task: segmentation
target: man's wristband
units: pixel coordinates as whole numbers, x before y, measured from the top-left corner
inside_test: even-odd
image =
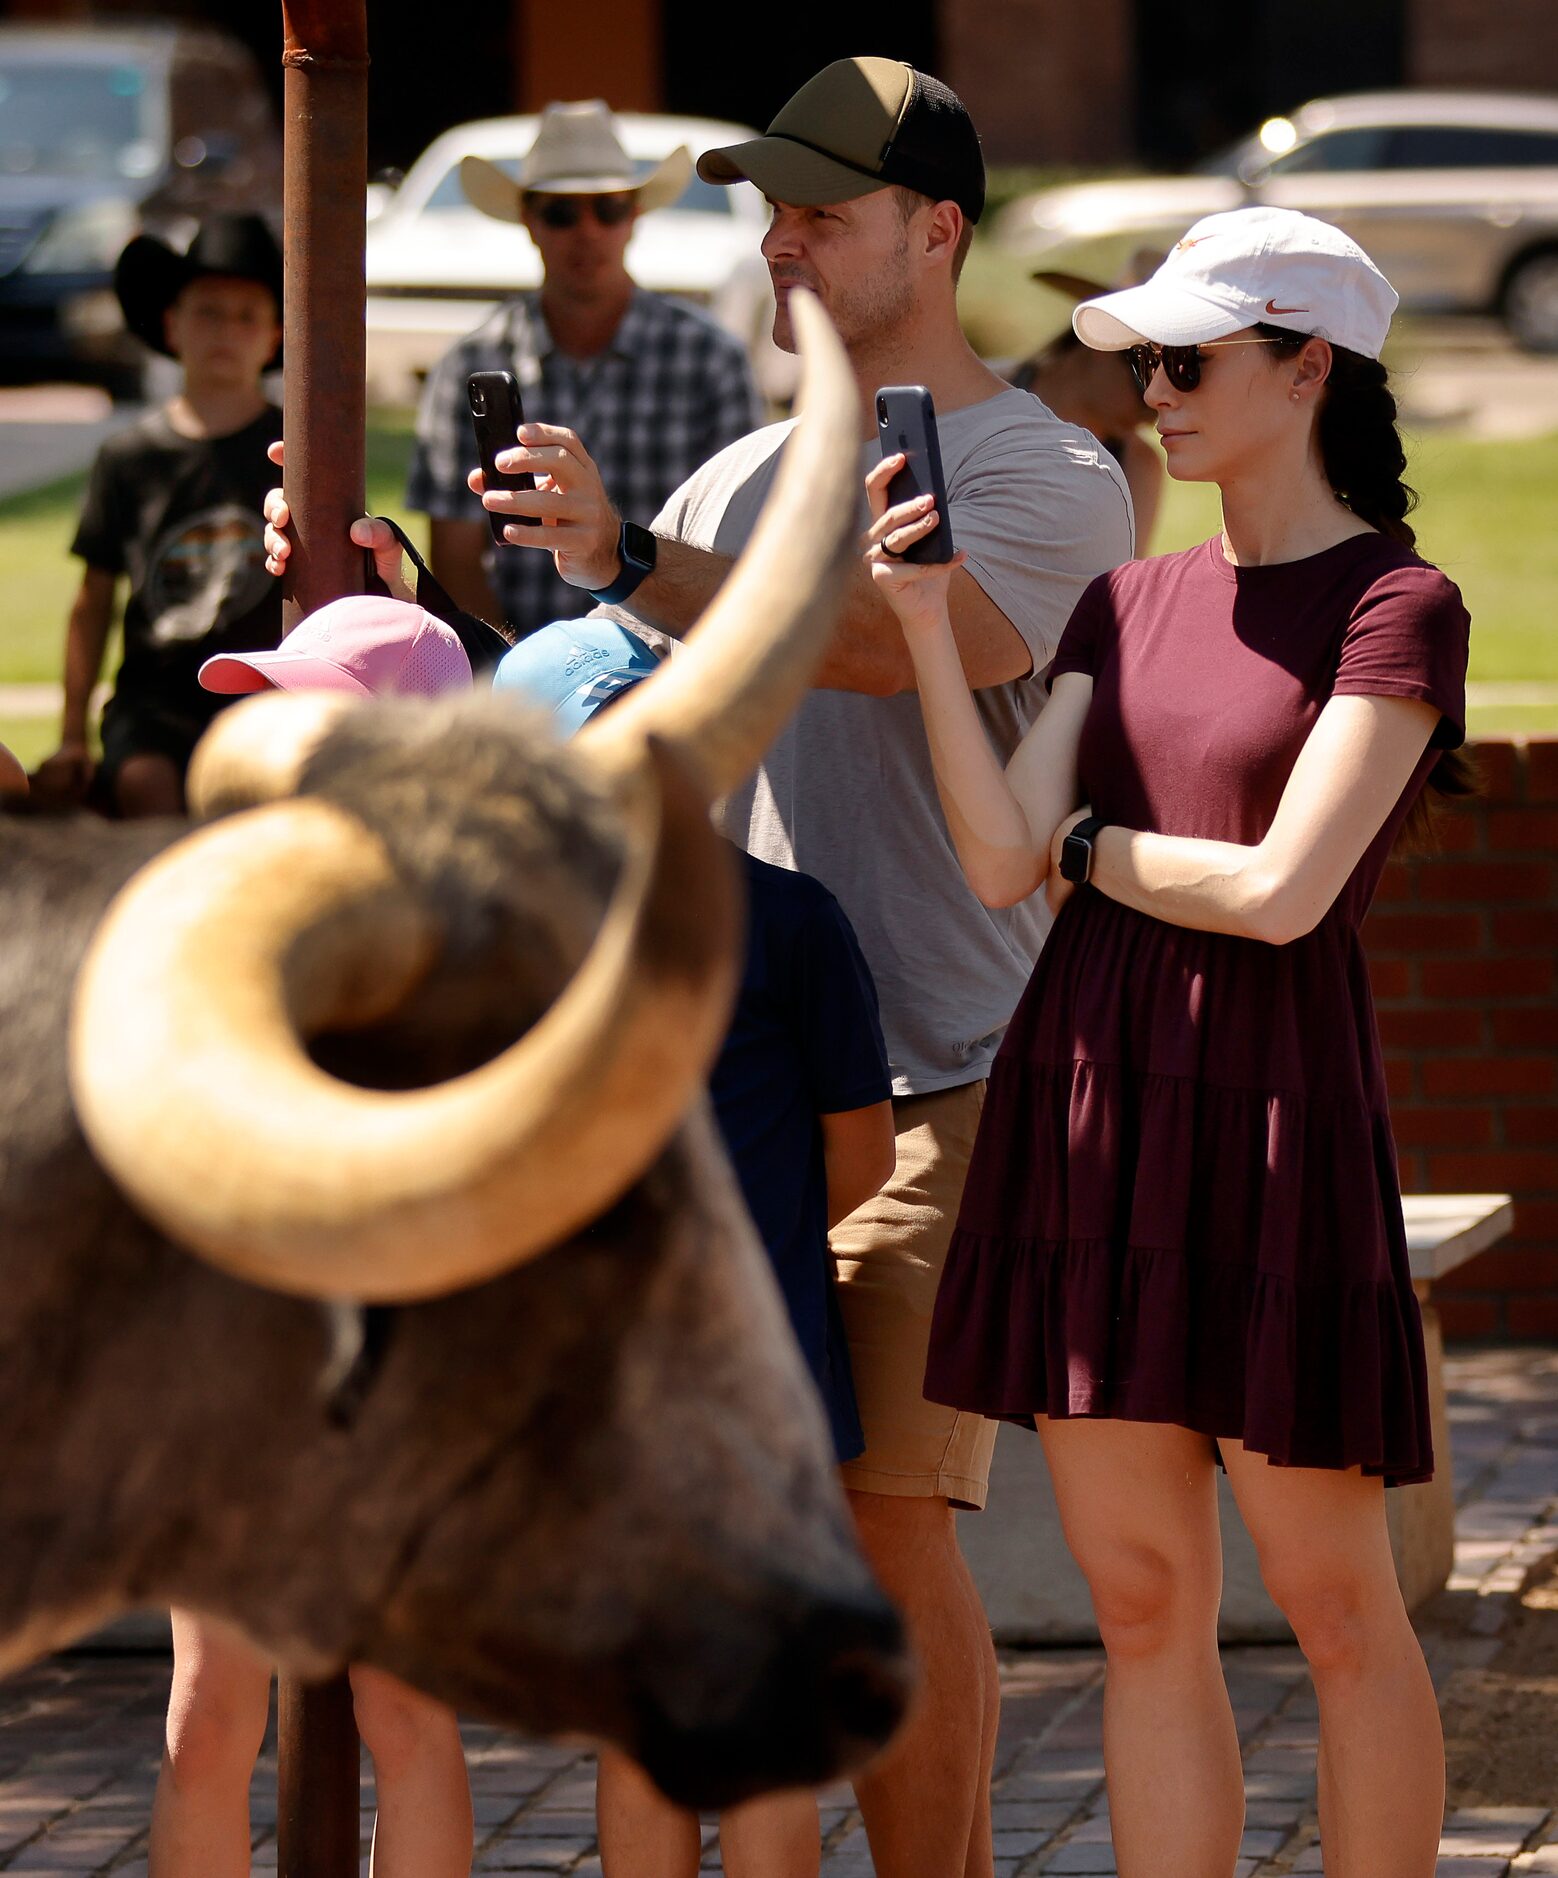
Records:
[[[617,547],[620,570],[616,578],[606,587],[591,591],[592,598],[603,604],[618,604],[627,600],[655,567],[658,543],[655,534],[635,523],[625,520],[620,525]]]

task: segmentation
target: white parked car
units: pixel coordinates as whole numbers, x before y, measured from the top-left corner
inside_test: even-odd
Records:
[[[372,397],[402,401],[415,396],[423,377],[452,342],[480,324],[503,299],[540,281],[539,257],[521,228],[487,217],[468,204],[458,171],[463,156],[477,154],[516,174],[539,128],[536,116],[524,115],[461,124],[438,136],[369,222],[366,247],[368,381]],[[708,184],[694,177],[677,202],[640,219],[627,252],[627,266],[641,286],[698,303],[753,348],[761,384],[770,396],[782,395],[790,365],[768,340],[773,302],[758,247],[767,224],[767,208],[753,186]],[[684,143],[693,154],[755,135],[747,126],[715,120],[620,113],[614,119],[623,144],[634,161],[650,166]]]
[[[1194,220],[1207,214],[1259,202],[1297,208],[1341,226],[1367,249],[1414,312],[1499,313],[1518,343],[1533,350],[1558,350],[1558,98],[1404,90],[1315,100],[1288,117],[1269,119],[1254,136],[1182,176],[1107,181],[1045,190],[1010,203],[996,224],[996,240],[1039,265],[1109,279],[1138,247],[1168,248]]]

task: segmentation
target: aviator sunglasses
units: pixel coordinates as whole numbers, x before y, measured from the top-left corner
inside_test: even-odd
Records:
[[[1160,364],[1172,388],[1180,392],[1193,392],[1201,381],[1202,352],[1226,346],[1290,344],[1287,338],[1268,337],[1208,341],[1197,345],[1176,346],[1151,343],[1138,344],[1127,349],[1131,369],[1138,387],[1144,395]]]
[[[569,230],[577,227],[587,209],[601,226],[619,226],[632,216],[636,207],[636,198],[632,193],[573,195],[556,195],[535,193],[530,198],[530,205],[543,224],[553,230]]]

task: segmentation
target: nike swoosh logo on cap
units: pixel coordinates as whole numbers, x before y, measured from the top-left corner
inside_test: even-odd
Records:
[[[1269,299],[1265,304],[1265,312],[1272,316],[1287,315],[1309,311],[1309,309],[1297,306],[1293,307],[1278,307],[1273,300]]]

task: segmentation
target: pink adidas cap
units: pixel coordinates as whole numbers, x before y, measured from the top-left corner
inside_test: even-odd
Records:
[[[335,600],[305,617],[275,650],[214,656],[200,666],[199,681],[207,690],[229,694],[258,692],[269,688],[338,691],[360,696],[399,695],[431,696],[472,687],[472,665],[454,630],[418,605],[380,596],[358,595]]]

